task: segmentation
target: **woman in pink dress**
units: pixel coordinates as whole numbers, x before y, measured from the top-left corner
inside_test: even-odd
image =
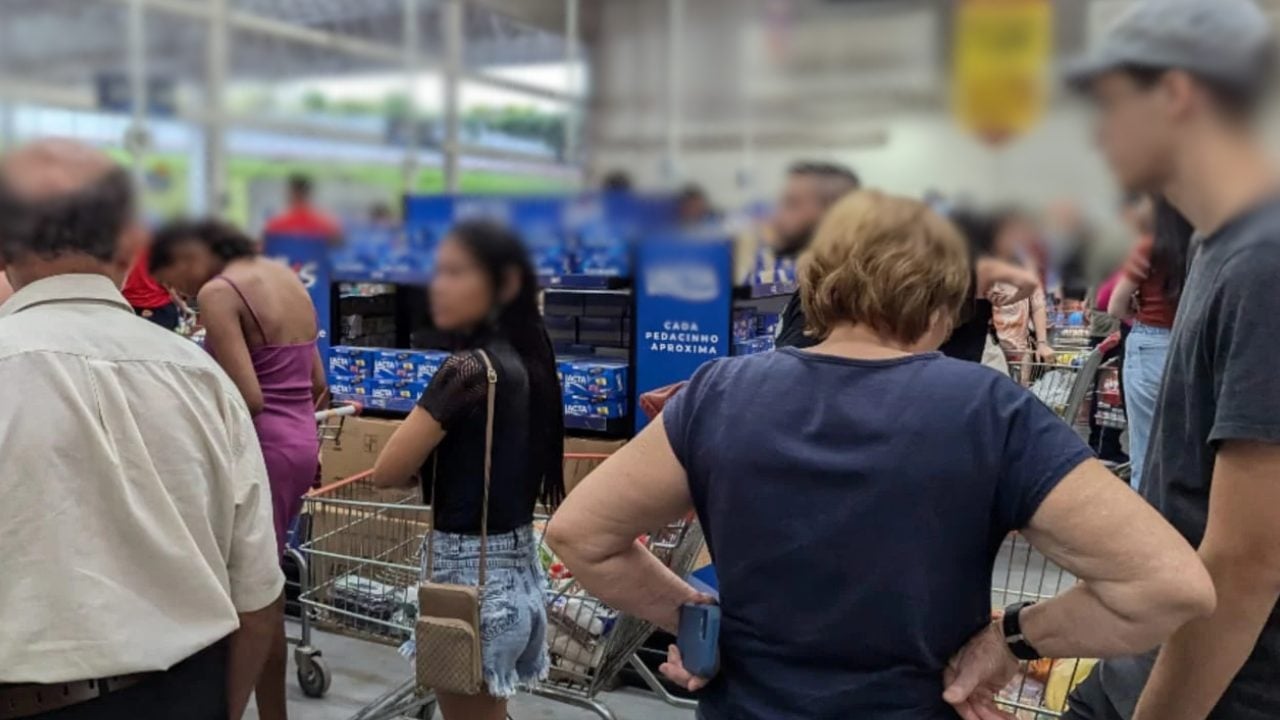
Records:
[[[161,282],[196,301],[206,333],[206,346],[238,387],[254,419],[271,486],[278,547],[283,554],[287,529],[300,511],[303,497],[317,477],[318,449],[314,412],[327,395],[324,369],[317,349],[318,321],[309,293],[289,267],[260,256],[253,241],[232,226],[212,220],[174,223],[158,231],[150,256],[150,271]],[[284,683],[287,653],[282,622],[256,689],[259,717],[266,720],[286,718]]]

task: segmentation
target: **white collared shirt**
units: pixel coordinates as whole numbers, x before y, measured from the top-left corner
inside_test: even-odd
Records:
[[[60,275],[30,284],[0,306],[0,521],[0,683],[71,681],[166,669],[235,631],[238,613],[259,610],[279,597],[283,584],[272,521],[271,499],[264,462],[251,419],[236,387],[207,354],[191,342],[135,316],[116,287],[102,275]]]

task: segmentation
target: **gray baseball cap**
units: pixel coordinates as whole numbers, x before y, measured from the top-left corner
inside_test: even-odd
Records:
[[[1099,75],[1129,66],[1159,69],[1179,69],[1244,90],[1262,90],[1271,72],[1273,37],[1271,21],[1252,0],[1138,0],[1126,10],[1085,55],[1067,64],[1065,79],[1071,86],[1082,88]]]

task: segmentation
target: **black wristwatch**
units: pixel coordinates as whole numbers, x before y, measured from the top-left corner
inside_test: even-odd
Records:
[[[1006,644],[1014,656],[1021,660],[1031,661],[1041,659],[1041,655],[1026,639],[1022,631],[1020,617],[1021,612],[1035,602],[1025,602],[1012,605],[1005,609],[1001,624],[1002,631]]]

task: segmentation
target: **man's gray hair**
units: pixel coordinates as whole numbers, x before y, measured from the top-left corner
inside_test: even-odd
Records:
[[[104,262],[112,260],[115,256],[119,238],[131,220],[134,210],[134,192],[130,176],[123,168],[115,167],[75,191],[42,197],[26,197],[18,191],[0,174],[0,257],[8,264],[27,256],[48,260],[71,254],[83,254]]]

